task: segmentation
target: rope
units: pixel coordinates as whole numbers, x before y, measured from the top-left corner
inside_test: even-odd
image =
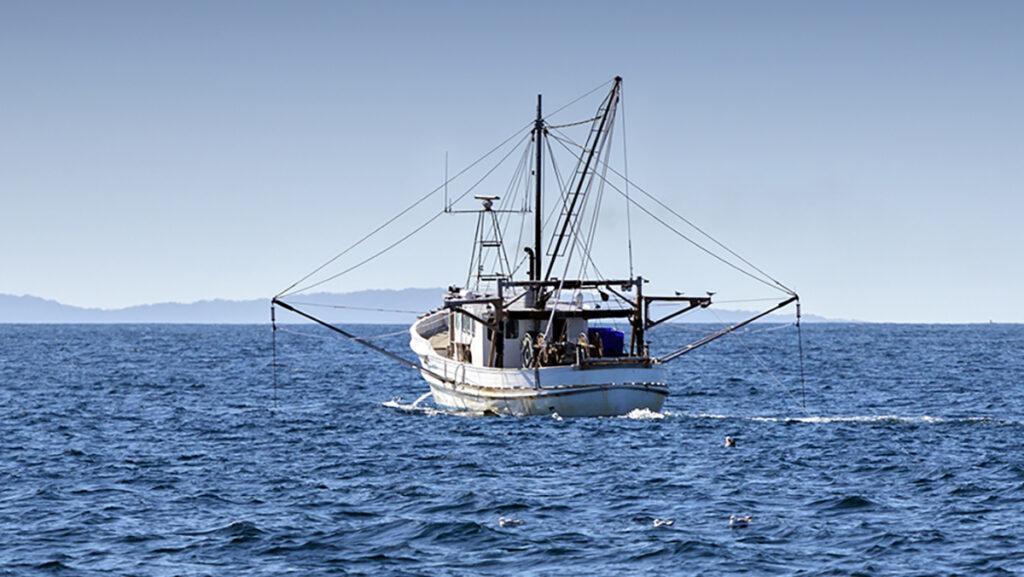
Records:
[[[321,303],[316,303],[289,301],[293,304],[306,306],[326,308],[364,311],[398,313],[421,314],[423,311],[418,311],[398,309],[377,308],[327,304]]]
[[[273,397],[274,409],[278,409],[278,396],[277,392],[278,388],[277,365],[277,332],[278,328],[276,322],[276,308],[272,303],[271,308],[272,338],[272,361],[271,365],[272,369]]]
[[[282,327],[277,330],[285,333],[311,338],[320,339],[325,340],[334,338],[327,334],[313,333],[301,331],[297,331],[288,329]]]
[[[551,146],[550,140],[545,139],[549,154],[559,188],[563,208],[565,208],[568,192],[568,186],[572,183],[565,184],[562,180],[559,168],[555,159],[554,150]],[[589,254],[586,254],[587,258],[590,264],[599,278],[605,278]],[[554,208],[545,219],[544,224],[541,228],[546,228],[552,217],[554,217]],[[574,236],[574,246],[578,245],[578,239]]]
[[[797,302],[796,309],[796,324],[798,339],[799,361],[799,365],[801,385],[801,392],[803,400],[805,412],[806,412],[806,391],[805,380],[804,357],[801,321],[801,306],[799,302]]]
[[[662,219],[632,198],[626,197],[628,202],[634,205],[652,218],[683,239],[700,250],[737,271],[771,288],[778,290],[781,286],[784,291],[789,291],[782,285],[777,283],[775,284],[753,274],[705,247],[666,222]],[[610,187],[624,197],[625,193],[612,183],[608,182]],[[568,151],[568,147],[561,140],[556,137],[556,141],[560,142]],[[786,294],[793,294],[795,293],[789,292]]]
[[[382,230],[441,190],[446,190],[448,184],[455,180],[511,141],[519,134],[533,125],[530,123],[515,132],[492,149],[437,187],[423,196],[369,233],[310,272],[276,295],[276,297],[281,297],[287,294],[297,286],[322,270]]]
[[[547,125],[548,128],[555,129],[566,128],[580,125],[590,123],[600,118],[600,115],[598,115],[593,117],[583,120],[576,122],[566,124],[556,125]]]
[[[789,294],[793,295],[795,292],[790,289],[779,281],[719,241],[697,225],[674,210],[659,199],[646,191],[638,185],[629,180],[627,176],[619,173],[613,168],[610,167],[610,171],[623,178],[627,185],[632,184],[636,189],[655,202],[664,209],[678,218],[720,247],[768,279]]]
[[[275,298],[282,297],[289,293],[297,286],[360,245],[441,190],[447,191],[447,185],[454,181],[501,148],[522,132],[533,127],[533,120],[514,132],[504,140],[486,153],[432,190],[367,234],[277,294]],[[614,79],[604,82],[548,114],[545,118],[552,117],[569,107],[611,83]],[[458,198],[463,198],[466,193]]]
[[[634,267],[631,220],[631,210],[629,198],[628,162],[626,128],[626,115],[622,89],[620,85],[619,104],[621,109],[622,119],[622,135],[624,172],[627,176],[625,179],[626,210],[627,222],[627,242],[629,269],[630,278],[634,278]]]
[[[602,206],[603,196],[607,173],[607,159],[611,153],[612,147],[609,143],[613,140],[617,108],[613,108],[610,112],[603,145],[596,158],[600,163],[602,153],[605,157],[603,178],[599,183],[589,230],[587,237],[581,249],[584,259],[581,259],[579,278],[585,278],[588,261],[592,262],[591,254],[599,220],[600,210]],[[588,197],[592,187],[588,185]],[[592,203],[584,202],[588,206]],[[584,215],[581,211],[580,219]]]
[[[738,271],[766,285],[776,289],[780,289],[787,294],[792,295],[797,294],[776,279],[719,241],[697,225],[674,210],[659,199],[629,179],[609,165],[608,169],[656,203],[661,207],[684,222],[705,237],[764,277],[760,278],[741,268],[709,250],[668,224],[634,200],[613,184],[609,182],[610,186],[627,199],[627,204],[632,204],[701,250]],[[559,133],[571,144],[580,148],[580,146],[563,133]],[[568,150],[566,142],[556,136],[555,140],[560,143]]]
[[[749,347],[743,339],[737,339],[747,351],[749,355],[757,361],[768,376],[779,388],[783,389],[790,398],[795,403],[801,406],[801,409],[807,416],[806,403],[800,404],[788,387],[781,382],[774,374],[771,369],[763,359],[754,351]],[[722,323],[726,324],[713,309],[709,309],[714,316]],[[745,333],[733,333],[739,336]]]
[[[766,298],[734,299],[728,300],[714,300],[714,305],[741,303],[766,302],[778,302],[778,297],[768,297]],[[676,306],[676,303],[670,302],[652,302],[650,306]]]
[[[772,326],[759,329],[755,330],[751,329],[747,329],[743,331],[736,331],[740,334],[751,335],[770,332],[774,332],[791,328],[793,325],[787,323],[776,326]]]
[[[766,297],[764,298],[735,299],[729,300],[715,300],[715,304],[723,304],[741,303],[762,302],[775,301],[779,300],[775,297]]]
[[[575,191],[569,199],[569,206],[556,227],[558,231],[553,250],[544,278],[549,278],[554,268],[563,239],[571,224],[576,203],[583,196],[585,205],[595,179],[592,177],[597,174],[596,164],[591,171],[591,163],[595,158],[600,164],[602,153],[607,142],[617,103],[618,81],[608,95],[602,102],[598,110],[598,115],[593,123],[587,138],[586,143],[589,148],[585,148],[583,154],[579,158],[572,182],[576,183]],[[582,220],[585,208],[581,206],[577,221]],[[566,253],[566,257],[571,257],[571,248]],[[582,189],[586,181],[586,190]]]
[[[360,262],[342,271],[317,282],[304,286],[291,292],[290,294],[300,293],[324,284],[348,273],[362,266],[389,251],[428,226],[448,211],[442,210],[414,230],[388,246]],[[485,179],[491,174],[519,147],[529,134],[527,132],[505,156],[501,158],[497,164],[488,171],[468,189],[456,198],[452,204],[457,203],[471,192]]]
[[[578,97],[544,117],[545,120],[556,115],[570,106],[589,96],[613,82],[614,78],[604,82]]]

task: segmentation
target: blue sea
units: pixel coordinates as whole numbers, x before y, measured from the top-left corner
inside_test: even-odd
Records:
[[[269,326],[0,326],[0,575],[389,575],[460,576],[495,575],[1004,575],[1024,573],[1024,326],[804,325],[805,379],[801,384],[796,330],[767,324],[721,340],[671,363],[671,394],[662,413],[636,413],[623,418],[483,417],[440,412],[421,396],[427,388],[415,373],[314,326],[293,326],[278,334],[277,387],[272,377]],[[408,339],[400,326],[353,326],[351,331],[382,336],[376,342],[405,353]],[[709,326],[667,326],[654,342],[656,352],[705,333]],[[730,516],[752,516],[747,526],[730,526]]]

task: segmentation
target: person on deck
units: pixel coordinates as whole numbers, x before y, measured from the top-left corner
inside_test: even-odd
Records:
[[[576,360],[579,365],[590,356],[590,344],[586,333],[580,332],[578,336],[576,350],[577,356]]]
[[[549,362],[549,347],[547,346],[545,336],[541,333],[537,338],[536,343],[537,355],[536,355],[539,366],[547,366]]]

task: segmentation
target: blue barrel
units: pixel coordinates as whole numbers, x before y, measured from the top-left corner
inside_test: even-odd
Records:
[[[596,340],[600,339],[602,346],[604,356],[609,357],[623,356],[625,339],[623,332],[609,327],[593,327],[588,330],[588,338],[592,344],[596,344]]]

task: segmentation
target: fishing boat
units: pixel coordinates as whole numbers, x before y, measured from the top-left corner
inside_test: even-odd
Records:
[[[666,220],[674,216],[692,224],[609,165],[610,149],[621,103],[622,79],[616,76],[593,116],[559,125],[544,115],[541,96],[537,97],[536,114],[501,162],[520,151],[512,178],[501,194],[479,193],[481,179],[450,202],[446,174],[442,214],[475,216],[469,270],[464,283],[450,285],[435,309],[421,314],[408,330],[414,360],[310,313],[286,297],[321,284],[305,277],[272,299],[271,316],[278,305],[417,370],[428,385],[435,404],[451,409],[503,415],[615,416],[638,410],[661,411],[670,390],[665,365],[783,307],[796,303],[799,326],[799,296],[702,230],[714,249],[703,246]],[[632,210],[639,210],[725,264],[783,293],[770,308],[659,355],[652,355],[647,336],[651,330],[692,310],[711,307],[714,292],[696,296],[647,294],[648,279],[633,271],[631,221],[628,242],[629,275],[604,278],[593,259],[602,199],[610,189],[625,197],[627,220]],[[554,147],[560,147],[562,165],[568,157],[572,172],[563,175]],[[656,202],[654,207],[630,194],[630,187]],[[558,190],[547,199],[547,171]],[[572,138],[570,129],[586,130],[585,138]],[[472,194],[473,207],[459,205]]]

